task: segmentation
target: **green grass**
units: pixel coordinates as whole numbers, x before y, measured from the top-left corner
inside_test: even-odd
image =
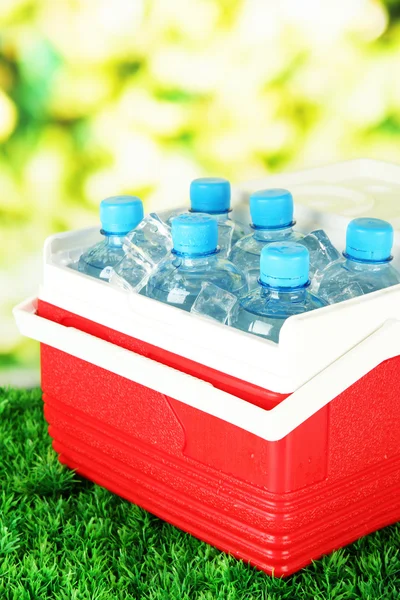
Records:
[[[346,548],[326,557],[286,580],[274,579],[174,528],[134,505],[79,477],[59,464],[51,446],[42,412],[40,391],[0,390],[0,600],[104,600],[109,599],[134,600],[234,600],[350,600],[355,599],[378,600],[398,599],[400,595],[400,525],[393,526],[369,536]]]

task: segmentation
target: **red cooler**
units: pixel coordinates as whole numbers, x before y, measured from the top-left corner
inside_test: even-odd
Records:
[[[57,234],[46,241],[44,253],[44,278],[38,299],[30,299],[13,310],[21,333],[41,342],[41,372],[45,415],[59,460],[91,480],[199,538],[271,574],[289,575],[320,556],[400,519],[400,285],[287,319],[277,344],[123,290],[70,269],[67,265],[101,237],[97,229]],[[400,167],[361,159],[293,174],[285,174],[242,186],[243,197],[258,187],[287,187],[292,189],[302,227],[321,224],[338,246],[343,247],[346,222],[354,216],[388,216],[391,195],[400,189]]]

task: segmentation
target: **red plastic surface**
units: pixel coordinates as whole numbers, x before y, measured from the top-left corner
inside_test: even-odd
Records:
[[[365,376],[285,438],[277,442],[267,442],[233,425],[48,346],[42,345],[42,384],[49,431],[61,461],[93,481],[124,497],[188,532],[270,573],[287,576],[325,553],[349,543],[362,535],[400,519],[400,413],[399,409],[400,357],[387,361]],[[117,333],[40,302],[40,315],[73,326],[126,347],[139,344],[137,340],[114,338]],[[202,367],[202,378],[217,377],[216,371]],[[184,370],[187,361],[176,356],[172,359]],[[140,342],[145,356],[156,351]],[[258,390],[254,385],[250,396],[253,400]]]
[[[67,327],[73,327],[107,341],[168,366],[194,376],[210,383],[215,387],[268,410],[280,403],[289,394],[281,394],[267,390],[198,363],[126,335],[57,307],[40,300],[38,304],[38,313],[43,317],[61,324]]]

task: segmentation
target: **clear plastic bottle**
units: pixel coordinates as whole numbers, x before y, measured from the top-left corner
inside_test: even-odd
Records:
[[[137,226],[143,218],[143,206],[141,200],[132,196],[115,196],[103,200],[100,205],[100,218],[102,227],[101,232],[104,236],[104,239],[81,255],[78,264],[79,271],[91,276],[108,281],[112,272],[112,268],[121,261],[124,256],[123,243],[125,235]]]
[[[207,178],[200,178],[193,180],[190,186],[190,213],[203,213],[211,216],[218,222],[218,243],[220,250],[220,256],[227,257],[231,249],[236,242],[244,236],[250,233],[250,228],[243,224],[232,220],[229,215],[231,211],[231,187],[229,181],[223,178],[211,177]],[[188,211],[182,208],[171,211],[165,211],[157,213],[157,217],[171,227],[172,219],[180,214],[188,214]]]
[[[222,255],[227,256],[232,248],[241,238],[250,233],[249,227],[231,219],[229,215],[231,211],[231,187],[229,181],[223,178],[210,177],[208,178],[199,178],[192,181],[190,188],[190,194],[191,212],[208,214],[217,220],[219,230],[218,237],[218,241]]]
[[[218,229],[217,222],[211,216],[200,214],[184,214],[172,219],[172,231],[173,249],[170,256],[160,263],[156,271],[151,276],[147,284],[145,294],[160,301],[180,308],[189,312],[201,289],[203,282],[210,282],[222,289],[238,296],[247,292],[246,278],[243,273],[228,260],[221,258],[217,247],[218,237]]]
[[[304,246],[291,242],[278,242],[266,246],[262,249],[260,259],[260,276],[258,287],[239,300],[239,307],[232,322],[233,326],[239,329],[273,341],[278,342],[280,329],[287,318],[291,316],[320,308],[326,305],[324,301],[309,292],[309,252]]]
[[[323,270],[313,287],[321,297],[331,304],[340,301],[359,295],[368,293],[400,283],[400,273],[390,264],[392,259],[391,254],[394,234],[392,225],[384,220],[372,218],[356,218],[349,223],[346,234],[346,249],[343,254],[343,258],[333,263]],[[342,291],[348,290],[347,296]]]
[[[338,253],[325,234],[321,237],[317,237],[317,231],[315,235],[305,235],[293,229],[295,222],[293,218],[294,214],[293,198],[291,193],[285,189],[276,188],[257,191],[250,196],[250,209],[253,233],[242,238],[233,247],[229,256],[230,260],[246,273],[250,289],[257,288],[260,270],[260,255],[263,248],[269,244],[277,242],[294,242],[302,244],[310,251],[310,276],[312,277],[317,269],[327,265],[333,257],[340,257]]]

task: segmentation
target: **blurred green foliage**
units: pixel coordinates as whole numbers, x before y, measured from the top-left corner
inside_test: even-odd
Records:
[[[400,102],[400,80],[397,76],[400,46],[399,1],[357,0],[341,3],[324,0],[154,0],[0,0],[0,229],[2,241],[0,253],[0,351],[4,365],[35,363],[37,347],[19,339],[9,312],[13,304],[36,291],[39,277],[40,252],[45,236],[58,230],[83,227],[95,223],[98,204],[102,197],[117,193],[133,193],[142,197],[148,207],[173,206],[185,201],[190,180],[202,174],[218,174],[237,181],[284,169],[360,156],[399,160]]]

